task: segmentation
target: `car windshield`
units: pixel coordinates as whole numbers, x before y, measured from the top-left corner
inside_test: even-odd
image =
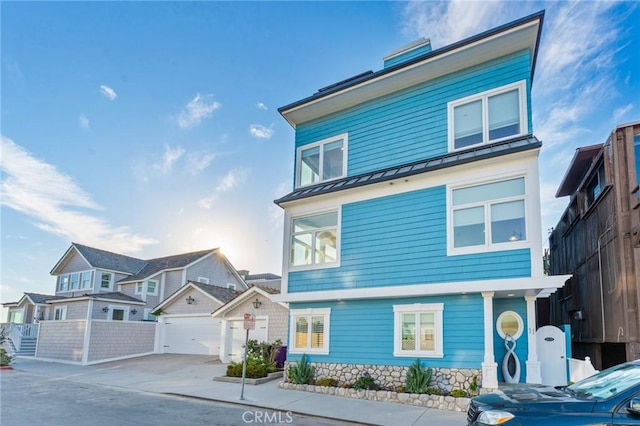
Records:
[[[581,397],[598,400],[606,399],[626,390],[640,382],[640,363],[628,363],[616,366],[580,381],[567,387],[571,392]]]

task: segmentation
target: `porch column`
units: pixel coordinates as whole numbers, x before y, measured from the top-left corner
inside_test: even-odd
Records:
[[[482,364],[482,388],[498,388],[497,369],[497,364],[494,357],[494,342],[493,337],[494,333],[493,326],[493,300],[494,292],[481,292],[484,303],[484,348],[485,346],[484,361]]]
[[[536,296],[525,296],[527,315],[526,319],[527,323],[528,356],[526,363],[526,383],[542,384],[541,373],[541,364],[537,357],[536,325],[536,313],[535,306]]]

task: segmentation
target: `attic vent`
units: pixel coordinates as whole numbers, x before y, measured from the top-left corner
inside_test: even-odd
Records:
[[[374,73],[370,70],[367,71],[359,74],[348,78],[333,84],[318,89],[318,92],[323,92],[328,90],[342,85],[359,79]]]

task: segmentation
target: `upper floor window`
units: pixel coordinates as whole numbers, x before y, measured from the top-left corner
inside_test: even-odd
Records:
[[[59,306],[54,308],[54,320],[66,320],[67,310],[67,306]]]
[[[525,181],[524,176],[506,180],[453,189],[451,193],[451,230],[450,247],[457,249],[473,247],[485,248],[497,244],[508,244],[526,240],[525,199]]]
[[[338,211],[333,211],[314,215],[294,218],[292,221],[292,230],[290,254],[290,266],[321,265],[336,263],[338,262]]]
[[[205,277],[198,276],[197,281],[204,284],[208,284],[210,283],[209,278]]]
[[[90,289],[92,286],[92,271],[87,271],[83,272],[79,272],[58,276],[58,291],[66,291],[84,289]]]
[[[232,283],[227,283],[227,288],[232,290],[236,290],[236,284]]]
[[[527,134],[526,116],[525,81],[515,83],[448,103],[449,119],[449,141],[450,151],[466,148],[472,146],[496,141],[505,138]]]
[[[606,181],[605,174],[604,164],[601,164],[598,168],[594,176],[587,186],[586,193],[586,208],[589,208],[600,196],[606,185]]]
[[[104,272],[101,275],[101,288],[104,289],[108,289],[111,287],[111,283],[113,278],[113,274]]]
[[[346,175],[346,163],[347,133],[315,143],[298,148],[297,155],[297,187],[313,184],[343,177]]]
[[[158,295],[158,281],[154,280],[149,280],[145,282],[137,282],[135,292],[136,295]]]

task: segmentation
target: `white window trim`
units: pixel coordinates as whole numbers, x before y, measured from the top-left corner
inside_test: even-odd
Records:
[[[235,289],[237,288],[236,284],[232,283],[227,283],[227,289],[237,290]]]
[[[113,311],[117,309],[118,310],[124,310],[124,314],[123,321],[128,321],[129,319],[129,308],[128,306],[118,305],[108,305],[109,309],[109,310],[107,314],[107,319],[111,321],[115,321],[117,320],[113,320]]]
[[[519,330],[514,336],[510,336],[515,340],[516,340],[522,336],[524,329],[524,322],[521,316],[517,312],[513,311],[506,311],[501,313],[498,317],[496,321],[496,330],[499,336],[503,339],[507,336],[506,335],[500,326],[502,320],[505,316],[510,315],[514,316],[517,322],[518,322]]]
[[[145,282],[136,282],[134,285],[134,294],[137,295],[142,295],[145,291]],[[140,284],[140,290],[138,287]]]
[[[341,226],[342,206],[337,207],[311,211],[292,215],[286,223],[285,235],[288,242],[285,247],[287,251],[286,257],[287,267],[287,271],[300,271],[335,268],[340,267],[341,261]],[[337,212],[336,239],[336,261],[334,262],[316,263],[308,265],[292,265],[291,252],[292,244],[293,222],[296,219],[304,217],[314,216],[333,212]]]
[[[393,305],[394,315],[394,350],[393,355],[396,357],[413,357],[440,358],[444,358],[443,343],[444,338],[443,329],[443,317],[444,303],[433,303],[425,304],[415,303],[417,304],[399,305]],[[422,313],[424,312],[433,312],[435,323],[434,325],[436,338],[436,345],[434,351],[409,350],[402,350],[402,313]]]
[[[344,133],[339,135],[334,136],[309,144],[298,147],[296,151],[296,178],[295,180],[296,188],[301,188],[331,181],[343,178],[347,176],[348,141],[348,133]],[[343,140],[343,166],[342,175],[331,179],[322,179],[317,182],[303,185],[300,184],[301,176],[301,155],[302,151],[313,148],[317,146],[322,146],[329,143],[334,142],[341,139]],[[322,148],[320,151],[322,156]],[[322,167],[320,167],[320,168],[322,172]]]
[[[306,353],[313,354],[329,354],[330,328],[330,320],[331,308],[312,308],[308,309],[294,309],[289,312],[290,316],[289,339],[290,345],[287,352],[294,354],[302,354]],[[309,326],[311,327],[311,316],[324,316],[324,344],[322,348],[313,348],[309,347],[303,348],[295,348],[295,342],[296,329],[295,324],[295,318],[300,317],[307,317]],[[310,332],[308,336],[312,336]]]
[[[147,280],[145,283],[145,285],[143,287],[146,295],[156,296],[158,295],[159,287],[159,281],[157,280]],[[148,286],[150,282],[154,282],[155,284],[154,290],[153,292],[149,292],[148,290]]]
[[[109,289],[109,290],[113,288],[114,278],[115,280],[115,274],[111,272],[104,271],[100,271],[100,281],[99,288],[102,289]],[[102,284],[102,278],[104,274],[108,274],[110,275],[109,286],[107,287],[103,287]]]
[[[447,106],[448,112],[448,144],[449,152],[463,150],[489,143],[492,143],[525,135],[528,133],[528,118],[527,101],[526,80],[522,80],[515,83],[510,84],[452,101],[448,102]],[[513,90],[518,88],[519,100],[520,130],[518,134],[492,140],[489,140],[488,131],[489,126],[487,110],[488,98],[492,96]],[[454,119],[454,108],[461,105],[476,101],[482,99],[482,109],[483,141],[480,143],[460,148],[455,148]]]
[[[68,292],[75,292],[83,290],[92,289],[94,285],[94,279],[95,277],[93,268],[89,270],[86,270],[70,272],[62,274],[57,276],[56,287],[57,285],[57,292],[65,293]],[[75,274],[79,274],[78,289],[71,289],[71,277]],[[90,287],[82,287],[83,282],[82,278],[84,273],[90,273]],[[67,289],[62,291],[61,286],[61,281],[64,276],[66,276],[68,280],[67,283]]]
[[[446,201],[447,215],[447,255],[452,256],[521,249],[531,247],[530,236],[530,229],[531,213],[528,208],[529,202],[529,176],[525,173],[514,174],[495,176],[489,179],[477,180],[472,183],[468,182],[463,184],[447,185]],[[453,190],[460,189],[491,183],[500,182],[518,178],[524,178],[524,186],[525,192],[523,196],[516,196],[501,198],[497,198],[487,201],[476,203],[465,204],[464,207],[478,206],[482,205],[487,206],[493,204],[502,202],[524,200],[525,222],[525,232],[526,238],[513,242],[491,243],[488,237],[485,236],[485,244],[472,246],[454,248],[454,232],[453,213],[454,209],[452,198]],[[486,211],[489,207],[485,207],[485,225],[490,224],[490,213],[488,216]]]
[[[54,309],[53,321],[54,319],[55,321],[56,313],[58,310],[62,311],[62,314],[60,319],[58,320],[66,320],[67,314],[67,305],[64,305],[60,306],[56,306]]]
[[[143,320],[147,320],[151,321],[152,320],[156,320],[157,322],[157,317],[150,315],[153,310],[150,308],[145,308],[143,312]],[[155,318],[150,318],[153,317]]]
[[[199,276],[197,279],[198,282],[205,284],[209,284],[210,282],[209,278]]]

